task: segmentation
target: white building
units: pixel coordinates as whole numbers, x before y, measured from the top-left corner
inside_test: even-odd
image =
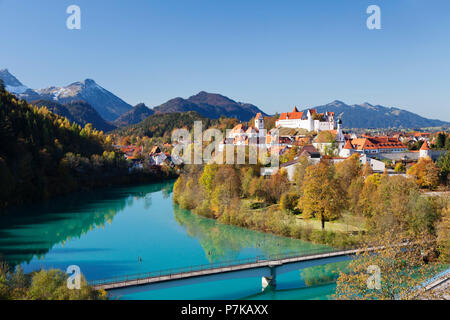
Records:
[[[317,113],[316,109],[310,109],[305,112],[299,112],[297,108],[295,107],[292,112],[282,113],[279,118],[276,122],[276,127],[298,128],[302,128],[311,131],[335,130],[334,112]]]
[[[227,135],[223,142],[219,144],[219,152],[224,151],[226,145],[246,146],[251,145],[255,145],[260,148],[266,147],[266,132],[264,128],[264,120],[262,114],[258,113],[255,118],[254,126],[247,126],[243,123],[240,123],[233,128]]]
[[[381,161],[369,157],[365,154],[362,154],[360,157],[360,161],[362,165],[364,165],[368,162],[370,166],[374,172],[384,172],[385,170],[385,163]]]
[[[447,151],[445,150],[432,150],[429,146],[429,145],[427,141],[424,141],[421,148],[419,152],[419,158],[425,158],[429,157],[430,158],[434,161],[436,161],[440,156],[445,155]]]
[[[425,158],[430,157],[431,159],[431,149],[430,149],[427,141],[424,141],[421,148],[420,149],[419,154],[419,158]]]

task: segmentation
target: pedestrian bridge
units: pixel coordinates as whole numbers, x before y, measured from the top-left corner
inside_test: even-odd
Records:
[[[317,250],[298,253],[290,253],[266,257],[258,257],[247,259],[221,262],[204,265],[194,266],[122,276],[106,279],[92,281],[88,283],[96,288],[105,290],[112,296],[119,296],[134,293],[205,282],[248,277],[261,277],[263,291],[267,286],[276,287],[276,275],[313,266],[348,260],[357,253],[365,251],[373,251],[379,248],[339,250],[327,248]]]

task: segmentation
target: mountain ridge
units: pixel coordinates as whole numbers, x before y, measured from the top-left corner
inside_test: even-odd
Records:
[[[248,121],[260,112],[264,116],[268,116],[261,109],[250,103],[237,102],[221,94],[202,91],[187,98],[176,97],[150,109],[142,104],[133,107],[112,93],[100,86],[92,79],[74,82],[65,87],[57,87],[53,86],[43,89],[33,90],[24,85],[6,69],[1,69],[0,78],[4,83],[6,90],[29,102],[41,100],[51,101],[64,105],[79,101],[84,101],[92,107],[105,120],[105,124],[97,119],[97,126],[107,128],[112,125],[119,127],[136,124],[154,114],[162,114],[194,111],[205,118],[216,119],[223,117],[236,118],[241,121]],[[345,127],[352,128],[412,128],[446,126],[450,126],[449,122],[436,119],[428,119],[409,111],[396,107],[387,107],[380,105],[374,105],[368,102],[350,105],[340,100],[336,100],[327,104],[314,107],[319,112],[330,111],[336,114],[335,118],[341,118]],[[85,119],[79,118],[77,122],[82,124]],[[86,113],[96,118],[92,113],[88,109]],[[63,112],[62,108],[55,108]],[[77,114],[84,113],[78,110]]]
[[[316,106],[303,110],[314,109],[321,113],[327,111],[335,113],[335,119],[341,118],[343,126],[347,128],[414,128],[427,127],[450,126],[450,123],[445,121],[434,119],[429,119],[409,111],[396,107],[388,107],[380,105],[374,105],[367,102],[357,104],[349,105],[339,100],[335,100],[325,105]]]
[[[90,122],[94,128],[100,131],[107,132],[114,130],[116,127],[103,119],[98,113],[95,109],[86,102],[81,100],[77,101],[73,101],[66,104],[61,104],[57,102],[53,101],[43,100],[36,100],[31,102],[31,104],[40,107],[47,107],[50,111],[59,115],[67,118],[71,122],[75,122],[83,127]]]
[[[162,104],[153,108],[155,114],[181,112],[194,111],[205,117],[213,119],[217,119],[222,116],[239,119],[241,121],[248,121],[258,113],[267,116],[267,114],[256,106],[248,103],[237,102],[223,95],[215,93],[209,93],[201,90],[199,93],[186,99],[179,97],[173,98]]]
[[[61,104],[65,104],[80,101],[85,101],[97,111],[104,120],[113,121],[118,118],[133,107],[109,91],[100,86],[93,80],[88,78],[83,81],[78,81],[62,87],[52,86],[41,89],[31,89],[24,85],[14,76],[10,73],[8,69],[2,69],[0,72],[0,78],[4,81],[6,90],[16,95],[18,98],[26,100],[28,102],[39,100],[53,101]]]
[[[144,103],[139,103],[130,110],[123,114],[117,119],[113,122],[114,125],[118,127],[123,127],[129,125],[136,124],[142,121],[155,113],[152,109],[148,108]]]

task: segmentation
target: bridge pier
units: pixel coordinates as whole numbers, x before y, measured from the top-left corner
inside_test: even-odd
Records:
[[[270,276],[268,276],[262,277],[262,291],[263,291],[268,287],[274,289],[276,289],[276,267],[282,264],[280,263],[272,264],[271,264],[268,266],[270,270]]]

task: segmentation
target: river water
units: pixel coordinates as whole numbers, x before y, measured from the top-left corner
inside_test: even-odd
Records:
[[[117,187],[75,194],[34,205],[12,209],[0,217],[0,260],[5,260],[12,266],[21,265],[26,272],[42,269],[57,268],[64,270],[70,265],[78,265],[88,281],[123,275],[234,260],[282,253],[307,251],[324,247],[306,242],[262,233],[238,227],[221,224],[213,220],[204,218],[182,209],[172,203],[172,182],[127,187]],[[218,281],[157,290],[120,297],[124,299],[330,299],[335,289],[334,280],[339,267],[346,267],[341,263],[308,268],[280,275],[277,279],[277,290],[269,289],[262,292],[260,277]]]

